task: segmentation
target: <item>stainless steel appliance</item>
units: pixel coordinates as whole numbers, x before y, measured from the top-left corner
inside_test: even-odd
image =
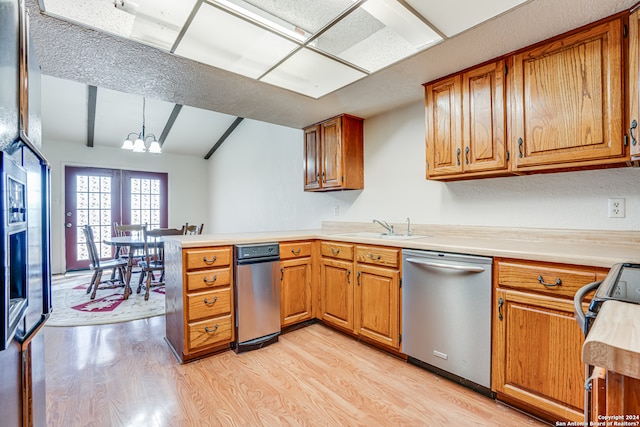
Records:
[[[403,250],[402,321],[402,351],[409,356],[409,362],[419,365],[463,384],[484,394],[490,395],[491,359],[491,329],[492,259],[485,257],[414,250]]]
[[[49,217],[49,164],[40,152],[41,140],[39,105],[40,71],[29,39],[27,16],[24,2],[17,0],[0,0],[0,102],[0,143],[1,159],[0,230],[1,236],[0,253],[1,303],[0,330],[2,334],[0,353],[0,424],[7,427],[46,425],[44,338],[41,329],[51,311]]]
[[[245,351],[257,349],[278,341],[281,328],[280,321],[280,289],[279,270],[280,260],[278,243],[262,243],[260,244],[236,245],[234,249],[234,275],[235,281],[234,285],[236,329],[236,336],[235,351],[239,353]]]
[[[613,265],[604,280],[593,282],[584,286],[577,291],[574,297],[574,311],[577,322],[586,337],[603,303],[608,300],[616,300],[631,303],[640,304],[640,264],[630,263],[619,263]],[[584,399],[585,425],[590,425],[592,380],[593,366],[585,365],[585,395]],[[587,295],[595,290],[595,293],[589,305],[586,314],[583,310],[582,305]]]

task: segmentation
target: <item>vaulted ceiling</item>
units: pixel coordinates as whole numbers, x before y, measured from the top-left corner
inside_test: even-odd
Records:
[[[142,119],[142,96],[146,97],[146,129],[158,137],[171,124],[163,145],[164,151],[205,156],[238,116],[296,128],[300,128],[340,113],[348,113],[365,118],[423,99],[422,83],[426,82],[632,7],[637,0],[532,0],[472,28],[450,36],[440,30],[445,39],[429,48],[318,98],[298,93],[140,43],[118,35],[40,13],[50,0],[27,0],[31,21],[31,34],[43,73],[43,137],[86,144],[89,136],[87,125],[91,110],[88,100],[91,86],[96,87],[94,145],[119,146],[129,132],[139,132]],[[474,0],[448,0],[461,17],[473,13]],[[139,0],[140,4],[153,2]]]

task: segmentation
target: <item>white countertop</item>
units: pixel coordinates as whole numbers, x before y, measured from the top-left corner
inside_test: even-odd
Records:
[[[430,236],[419,238],[405,238],[395,239],[391,237],[377,238],[347,235],[353,228],[347,231],[333,228],[304,230],[171,236],[170,239],[178,241],[182,248],[229,245],[237,244],[321,239],[364,244],[489,256],[603,267],[608,267],[619,262],[640,262],[640,246],[633,238],[619,243],[626,234],[619,232],[584,232],[553,230],[518,230],[514,234],[513,229],[461,227],[438,227],[436,231],[430,226],[416,226],[413,234]],[[634,236],[639,232],[628,232]]]

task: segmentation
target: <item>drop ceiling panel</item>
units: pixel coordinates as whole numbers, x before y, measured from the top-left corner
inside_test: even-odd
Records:
[[[367,76],[366,74],[307,49],[301,49],[260,80],[284,88],[315,98],[317,98]]]
[[[174,44],[196,3],[196,0],[137,0],[138,7],[135,17],[135,21],[131,31],[131,38],[139,41],[143,43],[163,49],[170,50]],[[124,4],[132,3],[128,0]]]
[[[163,152],[185,154],[204,157],[234,121],[237,117],[202,109],[187,106],[183,106],[172,128],[164,142],[163,147]]]
[[[431,1],[417,0],[406,0],[419,14],[427,18],[429,22],[449,37],[468,29],[505,12],[527,1],[528,0],[496,0],[488,1],[466,0]]]
[[[374,72],[391,64],[414,54],[441,40],[441,37],[421,20],[408,10],[398,6],[395,0],[369,0],[330,29],[319,37],[314,47],[358,66],[370,72]]]
[[[315,33],[351,6],[355,2],[352,0],[326,0],[322,1],[314,0],[246,0],[246,2],[239,0],[230,0],[236,3],[247,3],[303,30],[308,33]]]
[[[123,142],[130,132],[138,134],[142,131],[143,113],[143,97],[103,88],[99,88],[97,94],[95,129],[95,145],[116,148],[120,148]],[[145,131],[145,135],[152,134],[159,138],[172,111],[174,104],[167,102],[146,98]]]
[[[86,144],[87,136],[87,108],[88,88],[85,84],[43,75],[41,89],[42,133],[44,142],[49,140],[69,143]]]
[[[225,12],[205,3],[200,8],[175,51],[176,54],[252,78],[258,78],[295,48],[296,44],[284,38]]]

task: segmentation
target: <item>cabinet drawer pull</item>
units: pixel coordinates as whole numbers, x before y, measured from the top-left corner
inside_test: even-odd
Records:
[[[331,251],[333,255],[336,255],[340,253],[340,249],[334,249],[332,246]]]
[[[465,149],[465,161],[468,166],[469,164],[469,156],[470,148],[467,146]]]
[[[561,278],[557,278],[555,282],[556,283],[545,283],[545,282],[542,276],[540,275],[538,278],[538,282],[546,287],[554,287],[559,286],[563,283],[562,282]]]
[[[349,268],[347,271],[347,283],[350,284],[350,276],[351,272]]]
[[[504,302],[503,298],[499,298],[498,302],[498,306],[499,320],[503,320],[503,317],[502,308],[504,304]]]
[[[381,259],[381,255],[379,254],[378,253],[376,258],[376,255],[375,257],[373,253],[369,253],[369,258],[370,256],[371,260],[375,261],[379,261]]]
[[[291,252],[295,255],[299,255],[301,252],[301,248],[298,248],[297,251],[293,249],[291,249]]]
[[[631,135],[632,145],[634,146],[637,144],[637,140],[635,135],[634,134],[634,130],[637,128],[638,124],[636,120],[634,119],[631,124],[630,128],[629,129],[630,137]]]
[[[208,306],[213,306],[217,301],[217,296],[214,296],[214,297],[213,301],[210,301],[206,298],[203,299],[204,303]]]
[[[203,277],[203,282],[206,284],[211,284],[215,283],[217,279],[217,275],[214,275],[212,280],[208,279],[205,277]]]
[[[361,285],[360,280],[361,273],[362,272],[358,271],[357,276],[357,285],[359,286]]]
[[[218,324],[214,324],[216,325],[212,328],[209,328],[207,325],[205,328],[205,332],[209,333],[210,334],[215,333],[219,327],[219,325]]]
[[[457,165],[459,166],[461,164],[460,161],[460,156],[461,152],[460,148],[458,148],[456,153],[457,155]]]
[[[281,280],[282,283],[284,276],[284,268],[280,268],[281,276],[280,280]]]
[[[210,265],[216,262],[217,258],[218,257],[214,255],[213,259],[211,260],[209,260],[205,255],[203,258],[203,262]]]

